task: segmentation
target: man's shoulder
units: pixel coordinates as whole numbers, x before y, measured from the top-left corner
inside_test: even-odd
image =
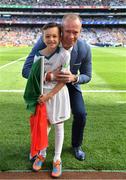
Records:
[[[78,50],[77,51],[83,54],[84,52],[84,54],[88,51],[90,51],[90,46],[86,41],[82,39],[78,39],[76,45],[76,47],[74,47]]]
[[[34,46],[37,51],[46,47],[45,42],[44,44],[43,37],[41,35],[37,40],[35,44],[35,46]]]
[[[77,46],[82,47],[80,46],[85,47],[89,47],[89,44],[86,42],[87,41],[79,38],[77,41]]]

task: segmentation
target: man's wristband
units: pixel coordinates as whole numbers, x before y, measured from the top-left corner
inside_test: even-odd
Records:
[[[79,75],[75,75],[75,81],[71,83],[74,84],[75,84],[79,82]]]

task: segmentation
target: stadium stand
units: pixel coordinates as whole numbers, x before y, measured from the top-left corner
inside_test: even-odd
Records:
[[[80,0],[82,1],[76,0],[74,2],[71,0],[46,0],[48,1],[42,0],[1,0],[0,9],[0,32],[1,30],[0,39],[0,46],[22,46],[26,45],[30,46],[34,44],[36,40],[41,34],[41,28],[44,24],[48,22],[53,21],[60,23],[62,18],[65,13],[69,13],[71,12],[78,13],[82,18],[83,27],[81,35],[82,38],[87,40],[90,44],[94,45],[103,46],[126,46],[126,0],[115,0],[111,1],[105,0]]]
[[[80,0],[73,0],[75,1],[71,0],[45,0],[47,1],[43,0],[1,0],[1,4],[18,5],[29,5],[29,4],[33,6],[40,6],[38,5],[45,6],[43,5],[48,6],[53,6],[51,5],[56,6],[124,6],[126,5],[126,1],[124,0],[112,0],[114,1],[106,0],[84,0],[78,1]]]
[[[88,43],[94,45],[109,46],[126,45],[126,33],[124,28],[84,28],[82,30],[81,37],[82,39],[86,39]],[[35,27],[31,29],[32,28],[24,27],[21,28],[17,27],[2,27],[4,28],[0,28],[1,34],[0,41],[0,45],[3,46],[8,46],[6,45],[13,46],[25,46],[25,45],[29,46],[33,45],[41,34],[41,28],[35,28]]]

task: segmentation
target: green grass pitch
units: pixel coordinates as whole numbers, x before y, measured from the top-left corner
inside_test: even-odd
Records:
[[[92,48],[93,69],[93,73],[91,82],[87,84],[81,85],[88,115],[87,118],[83,147],[86,153],[86,160],[81,162],[75,159],[72,153],[71,146],[71,130],[72,118],[65,123],[65,137],[62,155],[63,169],[88,170],[126,170],[126,48]],[[31,47],[0,47],[0,171],[15,170],[31,170],[31,164],[29,161],[30,132],[29,125],[29,114],[26,110],[22,92],[8,92],[4,90],[23,90],[25,87],[26,81],[21,74],[22,68],[25,58],[31,50]],[[50,169],[54,153],[54,128],[53,126],[49,136],[49,146],[47,154],[47,169]]]

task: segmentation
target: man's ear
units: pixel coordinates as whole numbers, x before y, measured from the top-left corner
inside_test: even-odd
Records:
[[[63,26],[61,26],[61,37],[63,34]]]
[[[80,33],[82,32],[82,28],[81,26]]]

